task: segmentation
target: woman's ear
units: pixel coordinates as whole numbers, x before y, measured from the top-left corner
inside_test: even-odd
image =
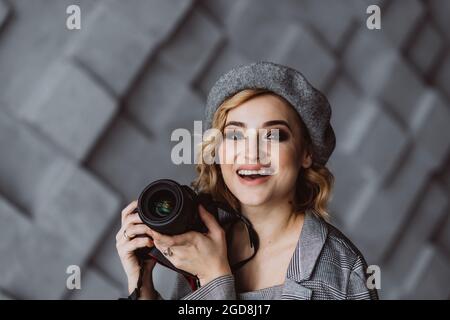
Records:
[[[309,168],[312,164],[312,157],[310,153],[305,152],[305,156],[303,158],[302,163],[302,167],[307,168]]]

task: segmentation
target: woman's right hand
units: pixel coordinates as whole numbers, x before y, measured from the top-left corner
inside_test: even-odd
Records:
[[[151,229],[143,223],[138,214],[134,211],[137,207],[137,201],[133,201],[126,207],[122,210],[121,219],[122,222],[121,227],[116,236],[116,246],[120,259],[128,280],[128,286],[130,295],[135,290],[139,277],[140,267],[138,259],[136,255],[135,250],[139,248],[150,247],[154,246],[151,236]],[[145,268],[141,290],[140,297],[144,299],[156,299],[157,294],[153,286],[152,276],[152,272],[156,262],[154,259],[149,259],[145,261]],[[136,237],[142,235],[145,237]]]

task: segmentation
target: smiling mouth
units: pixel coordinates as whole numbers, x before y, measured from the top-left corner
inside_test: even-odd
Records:
[[[254,170],[242,169],[236,171],[236,172],[240,178],[246,181],[253,181],[261,179],[267,180],[272,174],[273,176],[273,170],[269,168],[262,168],[258,170]]]

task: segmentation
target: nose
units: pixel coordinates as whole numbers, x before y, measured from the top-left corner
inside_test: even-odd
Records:
[[[247,138],[245,142],[246,145],[245,150],[245,157],[246,163],[251,164],[257,164],[259,159],[259,147],[257,130],[255,129],[249,129],[247,132]]]

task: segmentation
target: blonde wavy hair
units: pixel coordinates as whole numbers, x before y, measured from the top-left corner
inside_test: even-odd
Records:
[[[330,219],[327,207],[328,203],[331,198],[334,181],[334,177],[330,170],[325,166],[317,164],[313,160],[312,165],[308,168],[301,168],[297,178],[296,187],[294,209],[297,213],[307,210],[311,210],[318,216],[326,220]],[[206,164],[198,158],[205,154],[209,154],[215,157],[217,153],[218,144],[217,143],[218,139],[204,138],[198,149],[196,170],[199,176],[190,184],[196,191],[210,194],[215,200],[219,201],[226,202],[236,210],[240,211],[240,202],[231,192],[226,185],[221,173],[220,164],[216,163],[210,164]],[[277,95],[270,91],[262,89],[247,89],[239,92],[224,101],[214,114],[212,124],[212,128],[218,129],[223,133],[227,117],[229,111],[247,101],[260,95],[267,94]],[[312,143],[307,129],[300,116],[298,116],[302,137],[301,141],[303,149],[310,154],[312,154]],[[285,102],[290,105],[286,100],[280,97]]]

